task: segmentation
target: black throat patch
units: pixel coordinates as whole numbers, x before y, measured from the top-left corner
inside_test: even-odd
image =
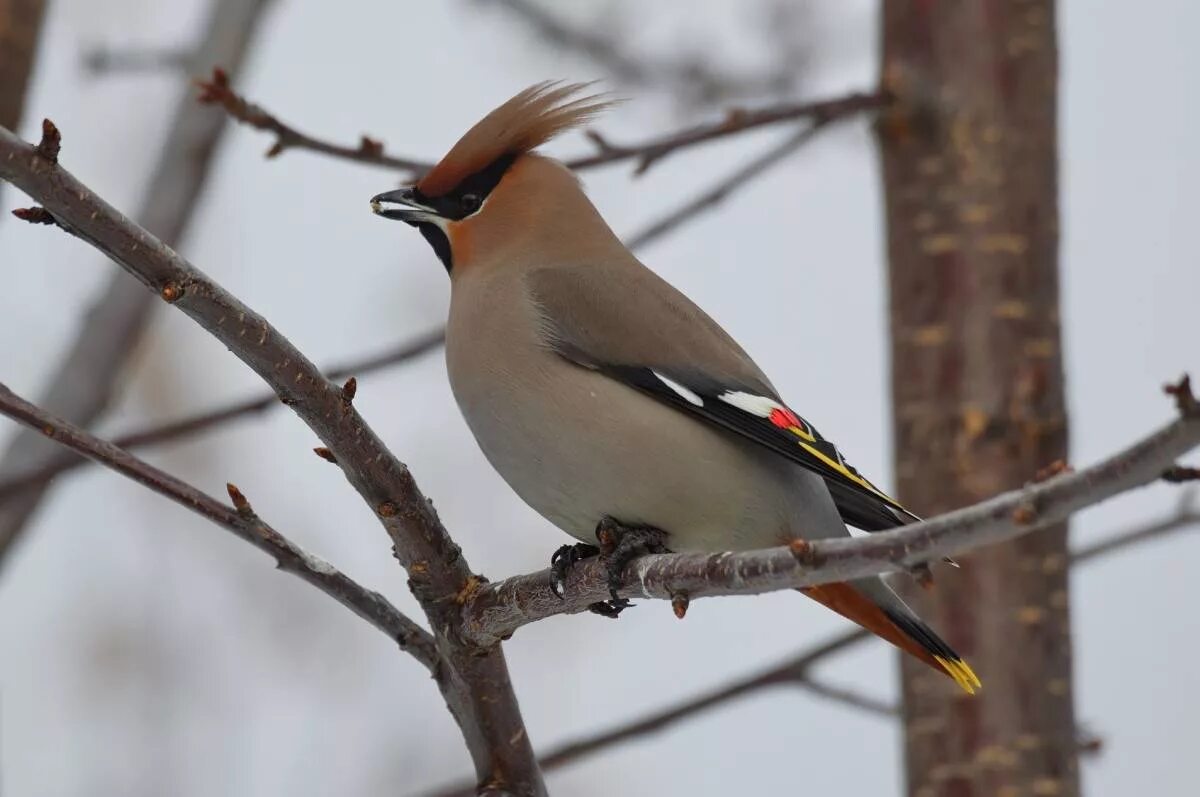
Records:
[[[460,221],[479,211],[485,201],[518,156],[517,154],[507,154],[498,158],[483,169],[465,178],[453,189],[442,196],[428,197],[414,189],[415,198],[442,218],[452,221]],[[437,225],[429,222],[418,222],[414,224],[429,243],[449,274],[453,269],[452,250],[447,236]]]

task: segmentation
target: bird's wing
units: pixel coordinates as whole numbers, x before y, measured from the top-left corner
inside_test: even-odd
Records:
[[[644,268],[599,269],[558,267],[531,271],[527,277],[532,297],[541,312],[547,344],[568,360],[604,374],[673,407],[746,438],[822,476],[845,523],[869,531],[887,530],[919,519],[861,475],[829,440],[783,401],[748,355],[708,316],[674,288]]]

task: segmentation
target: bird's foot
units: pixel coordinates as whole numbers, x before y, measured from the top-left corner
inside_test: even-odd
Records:
[[[568,574],[575,564],[584,559],[599,555],[601,550],[596,546],[585,543],[565,544],[557,549],[551,558],[551,576],[550,587],[553,593],[560,599],[564,598],[565,582]]]
[[[617,592],[621,585],[621,576],[626,565],[635,558],[645,554],[670,552],[666,545],[667,534],[661,530],[653,527],[641,525],[625,525],[608,516],[601,520],[596,529],[596,536],[600,543],[600,553],[604,557],[611,600],[606,603],[610,605],[620,601],[624,601],[618,612],[631,604],[626,600],[618,598]]]
[[[605,601],[601,601],[589,604],[588,610],[595,614],[612,619],[616,619],[622,611],[634,605],[631,601],[623,598],[615,598]]]

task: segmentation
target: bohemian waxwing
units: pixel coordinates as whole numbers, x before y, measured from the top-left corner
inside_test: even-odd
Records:
[[[610,103],[599,97],[577,97],[583,85],[545,82],[524,90],[479,121],[413,186],[383,193],[371,199],[374,212],[417,227],[451,276],[451,298],[446,341],[448,373],[456,402],[486,457],[512,489],[537,512],[578,540],[592,542],[601,523],[660,531],[665,548],[676,551],[714,551],[765,548],[795,539],[848,536],[846,523],[870,532],[892,528],[917,519],[852,468],[834,445],[785,404],[762,371],[734,340],[697,306],[637,260],[609,228],[568,167],[532,151],[558,133],[593,118]],[[951,677],[969,693],[980,683],[973,672],[879,577],[804,589],[804,593]]]

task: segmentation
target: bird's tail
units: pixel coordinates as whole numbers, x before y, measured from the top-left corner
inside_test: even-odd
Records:
[[[922,621],[880,580],[869,584],[836,583],[800,589],[801,592],[952,678],[967,693],[973,694],[982,685],[969,665],[945,642]],[[882,593],[878,596],[884,600],[873,600],[870,594],[881,590],[886,592],[886,598]]]

